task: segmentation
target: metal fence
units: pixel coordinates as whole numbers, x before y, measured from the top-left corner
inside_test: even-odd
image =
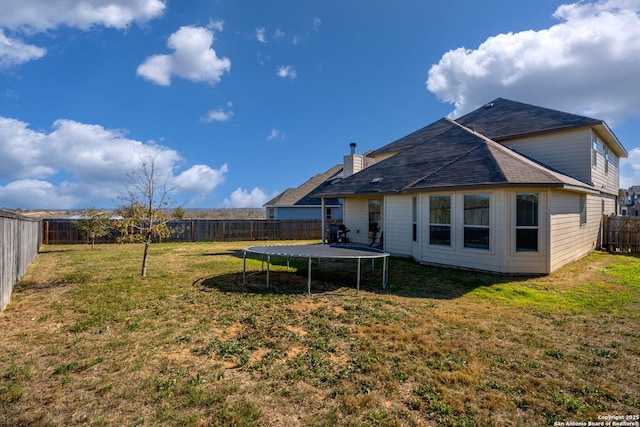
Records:
[[[26,272],[28,267],[37,254],[41,243],[40,220],[22,216],[9,211],[0,210],[0,311],[4,310],[10,300],[14,285],[19,281]]]
[[[322,238],[321,220],[240,220],[218,219],[173,220],[167,224],[174,231],[171,237],[163,239],[163,241],[184,242],[209,242],[271,240],[313,240]],[[75,220],[67,219],[44,219],[43,224],[43,243],[48,244],[68,244],[85,243],[87,240],[85,236],[81,235],[75,227]],[[115,230],[109,235],[96,239],[96,243],[108,243],[117,241],[119,233]]]
[[[633,217],[611,215],[603,217],[603,228],[602,247],[609,252],[613,252],[640,253],[640,217]]]

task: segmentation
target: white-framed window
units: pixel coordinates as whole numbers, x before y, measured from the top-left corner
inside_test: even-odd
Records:
[[[429,196],[429,243],[432,245],[436,245],[451,246],[451,196]]]
[[[275,217],[275,208],[271,207],[269,207],[268,210],[268,219],[274,219]]]
[[[610,161],[609,150],[605,148],[605,155],[604,170],[605,174],[608,174],[609,170],[609,163]]]
[[[326,208],[325,209],[325,219],[327,220],[331,220],[332,218],[332,208],[328,207]]]
[[[490,249],[490,194],[474,194],[472,195],[464,195],[464,247],[468,248],[485,249]]]
[[[580,224],[582,225],[587,223],[587,196],[585,195],[581,195],[580,198]]]
[[[539,193],[521,193],[516,195],[516,251],[523,252],[538,252],[539,221]]]

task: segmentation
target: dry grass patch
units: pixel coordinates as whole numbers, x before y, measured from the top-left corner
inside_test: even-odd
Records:
[[[508,277],[423,267],[407,260],[391,259],[390,287],[382,292],[376,270],[357,295],[350,266],[337,263],[314,277],[312,296],[306,295],[306,274],[296,274],[297,266],[273,265],[271,288],[265,289],[263,275],[253,276],[249,284],[242,284],[242,243],[166,244],[152,246],[148,277],[138,278],[141,246],[101,245],[93,251],[84,246],[44,246],[0,318],[4,332],[0,338],[0,425],[418,425],[552,425],[557,421],[596,421],[599,414],[631,414],[640,412],[640,310],[640,259],[596,253],[547,277]],[[247,260],[249,271],[260,271],[260,260]]]

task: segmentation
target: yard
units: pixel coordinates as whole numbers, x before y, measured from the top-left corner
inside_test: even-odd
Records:
[[[138,277],[143,247],[136,245],[65,245],[43,247],[0,318],[0,426],[105,425],[280,425],[284,426],[435,425],[550,425],[574,422],[600,422],[608,416],[626,416],[635,423],[640,410],[640,257],[595,253],[546,277],[497,276],[422,266],[408,260],[390,259],[389,287],[382,291],[378,275],[367,277],[357,295],[352,265],[326,262],[314,277],[311,296],[306,294],[306,273],[287,272],[284,262],[272,268],[270,289],[264,287],[264,275],[252,276],[247,286],[242,284],[242,258],[237,251],[249,243],[164,243],[151,246],[147,278]],[[250,271],[260,270],[260,260],[248,260]]]

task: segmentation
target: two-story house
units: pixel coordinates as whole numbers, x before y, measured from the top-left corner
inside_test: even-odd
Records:
[[[619,159],[627,156],[627,152],[604,121],[499,98],[455,120],[442,119],[368,154],[376,160],[373,165],[316,193],[316,198],[343,198],[343,222],[351,231],[349,237],[353,243],[366,245],[370,228],[378,229],[384,249],[394,255],[411,257],[423,263],[506,273],[547,274],[585,255],[598,245],[602,215],[616,212],[619,183]]]
[[[624,216],[640,216],[640,186],[633,186],[626,190],[620,190],[620,214]]]

